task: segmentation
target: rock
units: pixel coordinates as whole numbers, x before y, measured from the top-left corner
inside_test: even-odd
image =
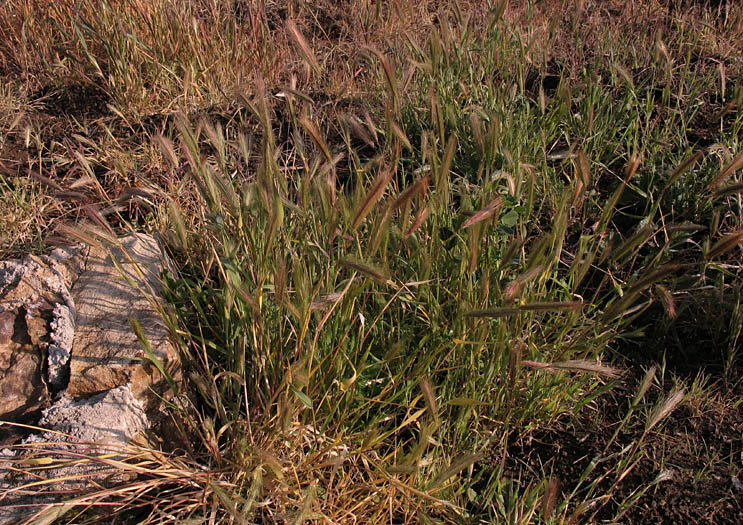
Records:
[[[160,276],[162,267],[169,264],[155,237],[136,233],[119,240],[119,246],[60,247],[47,256],[0,262],[0,419],[23,422],[41,412],[38,425],[49,431],[26,437],[21,445],[0,450],[0,523],[15,523],[47,504],[54,504],[92,489],[121,482],[128,474],[115,470],[111,462],[96,458],[116,450],[113,460],[137,433],[151,428],[150,422],[163,410],[161,396],[170,397],[170,383],[152,362],[155,358],[177,384],[181,377],[179,356],[171,341],[161,313],[164,306]],[[145,351],[129,320],[137,320],[149,351]],[[16,437],[0,435],[6,444],[17,443]],[[26,491],[20,487],[29,482],[40,482]]]
[[[30,436],[24,440],[22,449],[12,450],[7,448],[0,451],[0,493],[34,482],[32,490],[12,490],[6,493],[0,508],[0,523],[16,523],[43,509],[47,505],[58,503],[62,497],[74,497],[95,486],[106,487],[128,480],[131,473],[124,473],[114,467],[111,462],[124,451],[125,445],[139,432],[148,427],[148,421],[141,403],[135,399],[128,386],[122,386],[80,401],[63,396],[50,407],[44,410],[39,425],[51,431]],[[33,468],[37,464],[44,468]]]
[[[49,383],[55,391],[62,390],[67,383],[69,378],[69,371],[67,364],[69,363],[74,336],[75,324],[75,320],[73,310],[65,305],[55,304],[52,314],[54,319],[51,323],[50,342],[47,349],[47,375]]]
[[[151,362],[130,323],[130,317],[137,320],[154,356],[177,382],[180,375],[179,356],[169,340],[169,333],[161,315],[162,291],[159,277],[162,267],[169,264],[154,236],[134,234],[120,240],[120,247],[68,247],[55,249],[48,257],[27,256],[22,260],[0,261],[0,419],[19,420],[49,405],[49,398],[64,389],[71,398],[80,399],[127,384],[136,398],[143,402],[148,410],[155,410],[169,387],[168,381]]]
[[[22,308],[0,312],[2,328],[0,346],[0,419],[21,422],[26,422],[31,414],[48,404],[48,394],[42,376],[42,353],[32,342],[27,329],[27,312]]]
[[[50,407],[44,410],[39,423],[40,427],[63,433],[60,440],[72,443],[82,442],[124,445],[138,433],[148,427],[148,420],[141,402],[134,398],[129,386],[121,386],[88,398],[76,401],[65,394]],[[59,441],[61,435],[48,433],[41,436],[33,436],[33,442],[46,441]]]
[[[74,309],[74,305],[69,291],[73,283],[74,277],[73,269],[83,265],[85,248],[80,246],[55,250],[48,256],[42,258],[30,255],[21,260],[0,261],[0,298],[5,310],[27,305],[33,305],[37,307],[58,303],[65,304]],[[71,259],[79,259],[73,263]]]
[[[12,339],[14,333],[14,329],[15,319],[17,314],[11,311],[5,312],[0,312],[0,345],[6,345],[10,343]]]
[[[22,260],[0,261],[0,419],[23,422],[35,412],[48,405],[50,393],[44,373],[44,361],[49,357],[48,367],[52,389],[52,393],[62,388],[74,330],[75,306],[70,291],[78,272],[83,270],[87,249],[79,246],[54,250],[49,256],[39,257],[29,255]]]
[[[68,256],[73,258],[72,249],[63,253],[54,251],[46,260],[38,257],[28,256],[21,260],[0,261],[0,418],[20,421],[48,403],[48,393],[42,370],[50,337],[62,344],[70,340],[71,332],[60,323],[55,329],[48,324],[54,317],[55,304],[74,312],[74,304],[68,288],[72,283],[71,275],[64,263]]]
[[[75,284],[72,293],[77,311],[77,315],[70,367],[70,379],[66,394],[74,398],[85,397],[123,385],[129,385],[135,397],[144,403],[149,411],[161,402],[150,388],[161,394],[168,389],[168,382],[150,362],[130,323],[130,318],[136,319],[141,327],[154,355],[168,372],[177,380],[180,368],[179,355],[169,340],[169,333],[159,310],[158,299],[162,294],[159,276],[165,258],[155,238],[144,234],[133,234],[121,240],[122,249],[115,248],[110,251],[93,247],[87,259],[86,268]]]

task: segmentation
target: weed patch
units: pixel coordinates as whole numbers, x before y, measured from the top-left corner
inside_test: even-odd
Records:
[[[92,239],[104,231],[156,230],[162,235],[177,265],[165,276],[171,333],[187,359],[188,386],[172,408],[173,444],[166,452],[151,444],[120,463],[139,475],[129,488],[151,495],[137,503],[127,488],[104,490],[73,502],[89,521],[111,519],[277,522],[573,523],[587,521],[739,520],[739,427],[741,240],[741,82],[740,35],[743,11],[731,3],[696,5],[681,13],[679,3],[525,3],[347,3],[255,2],[92,1],[58,2],[48,10],[31,1],[12,0],[0,9],[11,23],[0,31],[0,66],[16,87],[2,95],[0,201],[12,211],[0,247],[4,254],[41,244],[42,234],[70,224]]]

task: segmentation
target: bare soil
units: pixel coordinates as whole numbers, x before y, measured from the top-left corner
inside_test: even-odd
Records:
[[[738,382],[734,387],[702,399],[695,397],[681,405],[645,438],[645,452],[631,471],[618,483],[604,506],[589,509],[579,521],[592,516],[591,522],[646,523],[713,523],[726,524],[743,522],[743,486],[740,481],[741,459],[743,455],[743,414],[733,401],[740,398],[742,384]],[[510,444],[504,472],[525,486],[543,471],[557,478],[562,496],[570,494],[592,459],[602,455],[608,441],[621,421],[634,396],[640,378],[632,378],[622,383],[598,401],[593,411],[587,410],[568,427],[539,430]],[[640,439],[644,430],[644,419],[627,426],[607,452],[611,454]],[[608,490],[617,478],[617,472],[607,472],[608,464],[599,464],[583,485],[607,475],[598,485],[603,491]],[[662,475],[663,479],[648,490],[625,513],[621,514],[621,503]],[[649,409],[661,394],[660,387],[647,393],[646,405]]]

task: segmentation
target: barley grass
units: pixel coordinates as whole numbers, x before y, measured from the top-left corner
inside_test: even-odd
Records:
[[[277,522],[574,523],[623,516],[666,475],[626,493],[619,491],[673,411],[690,399],[681,382],[657,402],[647,398],[668,387],[666,374],[650,366],[618,425],[576,480],[559,479],[547,471],[508,475],[505,467],[511,445],[542,428],[568,427],[589,412],[636,365],[619,360],[617,350],[642,337],[646,325],[684,324],[695,301],[718,301],[729,314],[716,330],[727,347],[728,371],[735,369],[740,332],[741,156],[741,61],[732,35],[740,32],[741,10],[702,9],[696,17],[667,17],[626,7],[605,26],[579,7],[551,13],[537,4],[364,2],[345,10],[320,1],[313,12],[301,2],[60,1],[46,11],[32,1],[12,0],[0,9],[11,23],[3,29],[0,59],[26,85],[65,94],[71,85],[98,86],[106,108],[88,118],[64,118],[62,135],[51,139],[38,114],[12,90],[3,96],[29,117],[0,116],[4,141],[21,137],[37,146],[28,164],[39,173],[35,179],[3,176],[0,197],[20,225],[40,221],[34,234],[8,224],[2,250],[25,246],[49,229],[94,239],[133,229],[160,230],[177,265],[163,275],[169,306],[164,315],[185,358],[187,381],[168,410],[179,443],[164,452],[157,442],[140,443],[117,466],[136,475],[131,484],[102,489],[47,511],[45,519],[98,520],[113,516],[143,522]],[[701,59],[715,53],[718,66]]]

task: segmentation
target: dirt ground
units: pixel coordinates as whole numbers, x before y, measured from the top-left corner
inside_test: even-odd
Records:
[[[691,396],[645,437],[644,453],[631,471],[616,485],[611,498],[595,515],[592,521],[634,524],[651,523],[703,523],[726,524],[743,522],[743,484],[738,477],[743,456],[743,413],[734,401],[740,397],[743,386],[739,377],[738,382],[723,389],[712,388],[716,393],[703,398]],[[570,493],[593,458],[602,455],[604,448],[622,419],[635,394],[640,378],[632,376],[604,396],[569,428],[541,430],[510,445],[505,470],[507,474],[527,485],[531,473],[547,472],[557,479],[563,497]],[[616,452],[640,439],[644,430],[644,417],[626,426],[607,453]],[[607,464],[599,464],[583,486],[608,473],[598,486],[607,491],[618,477],[615,472],[607,473]],[[621,502],[633,495],[638,488],[644,487],[658,479],[617,521]],[[645,400],[646,406],[652,407],[660,392],[660,388],[650,389]],[[579,523],[596,511],[594,507],[582,515]]]

